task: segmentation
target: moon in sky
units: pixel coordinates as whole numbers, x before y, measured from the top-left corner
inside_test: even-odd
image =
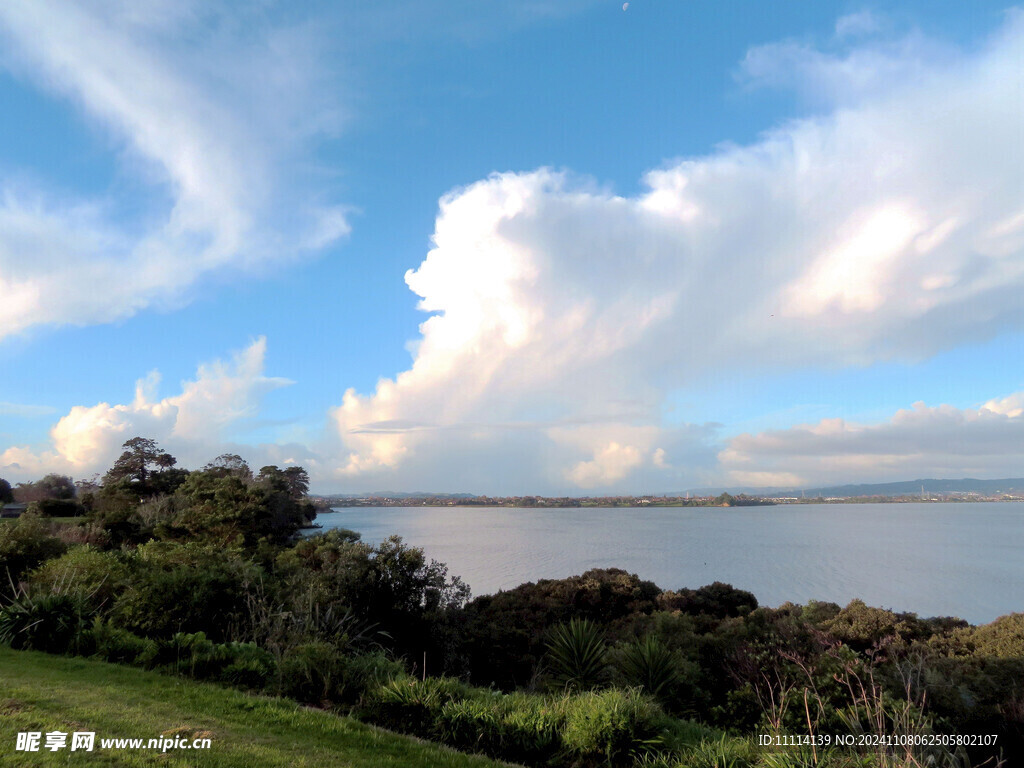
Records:
[[[629,2],[625,2],[622,6],[622,10],[625,11],[627,10],[629,6]]]

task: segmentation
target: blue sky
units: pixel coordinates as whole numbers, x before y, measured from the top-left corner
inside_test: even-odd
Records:
[[[320,491],[412,490],[583,494],[663,492],[710,485],[791,487],[934,476],[1020,476],[1024,467],[1024,195],[1019,181],[1024,171],[1024,13],[989,2],[816,3],[568,0],[339,3],[7,2],[0,10],[0,432],[0,476],[21,482],[53,470],[79,478],[104,471],[130,436],[154,437],[191,468],[230,450],[255,463],[302,463]]]

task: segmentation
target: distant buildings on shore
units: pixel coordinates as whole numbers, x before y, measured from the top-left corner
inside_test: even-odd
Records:
[[[334,507],[494,507],[548,508],[685,507],[727,507],[784,505],[788,504],[899,503],[927,502],[938,503],[1024,501],[1024,493],[1000,493],[988,494],[969,492],[928,493],[920,494],[849,496],[830,496],[756,495],[723,493],[716,496],[655,496],[552,497],[536,496],[518,496],[500,497],[460,495],[456,496],[434,495],[425,496],[409,495],[374,495],[359,497],[333,496],[310,498],[322,510]]]

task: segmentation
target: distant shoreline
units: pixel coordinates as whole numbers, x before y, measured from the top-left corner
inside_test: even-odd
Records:
[[[378,497],[347,499],[320,498],[316,500],[318,512],[330,511],[335,508],[384,507],[430,507],[560,509],[601,508],[719,508],[790,506],[828,504],[938,504],[1023,502],[1024,497],[1011,496],[995,497],[965,496],[945,496],[929,498],[899,497],[877,497],[781,498],[735,497],[728,501],[720,501],[716,498],[670,499],[655,498],[651,499],[620,498],[568,500],[542,497],[514,498],[474,498],[416,497],[400,498]]]

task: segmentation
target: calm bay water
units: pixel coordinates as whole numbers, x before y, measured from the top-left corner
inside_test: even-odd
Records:
[[[316,518],[324,529],[347,528],[360,532],[366,542],[375,543],[394,533],[443,563],[470,585],[474,595],[491,593],[543,578],[563,578],[597,567],[619,567],[668,589],[693,588],[719,580],[753,592],[763,605],[822,600],[844,604],[857,596],[869,604],[926,615],[954,615],[979,624],[1024,607],[1024,503],[810,505],[734,508],[629,508],[543,509],[471,507],[387,507],[337,508]]]

